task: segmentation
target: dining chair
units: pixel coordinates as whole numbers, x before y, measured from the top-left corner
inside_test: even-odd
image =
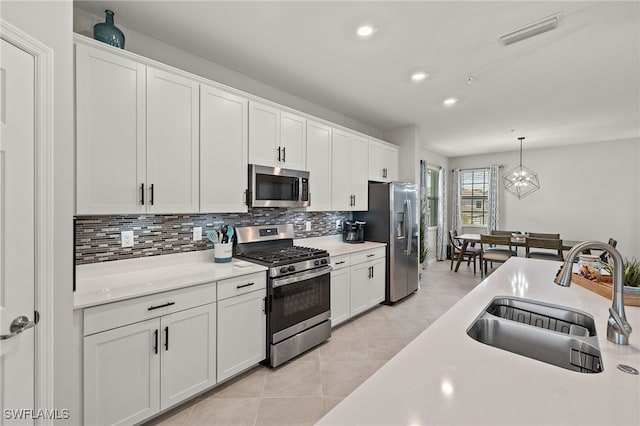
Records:
[[[525,242],[525,249],[526,257],[528,258],[563,261],[563,243],[561,239],[537,238],[529,236]],[[548,250],[546,251],[531,251],[530,248],[538,248]]]
[[[528,236],[529,238],[546,239],[558,239],[560,238],[560,234],[546,233],[529,233]]]
[[[510,244],[510,248],[508,249],[504,247],[498,246],[489,247],[488,246],[487,251],[500,253],[505,252],[505,254],[507,250],[510,250],[513,256],[517,256],[517,248],[515,247],[512,249]],[[514,231],[493,230],[492,232],[491,230],[491,235],[500,236],[507,236],[511,238],[513,233],[515,233],[515,231]]]
[[[511,235],[488,235],[480,234],[480,247],[481,251],[480,255],[481,265],[481,275],[483,278],[487,271],[487,262],[492,262],[504,263],[515,253],[512,247]],[[499,248],[503,249],[501,251],[495,250]]]
[[[454,229],[449,231],[449,242],[452,248],[451,257],[451,266],[450,268],[452,271],[454,262],[458,260],[458,256],[462,256],[463,261],[466,255],[467,261],[468,266],[473,259],[474,267],[474,274],[476,274],[476,259],[480,253],[480,248],[471,247],[467,246],[463,253],[462,250],[462,242],[454,238],[458,235],[458,231]]]

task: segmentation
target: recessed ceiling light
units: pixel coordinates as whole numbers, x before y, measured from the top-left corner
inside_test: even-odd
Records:
[[[420,82],[424,80],[428,77],[429,77],[429,73],[425,71],[417,71],[413,73],[412,72],[411,79],[414,82]]]
[[[443,103],[446,106],[452,106],[458,102],[458,99],[456,98],[451,97],[444,100]]]
[[[366,25],[362,25],[357,28],[356,32],[359,37],[364,38],[368,38],[372,36],[377,30],[376,28],[371,25],[367,24]]]

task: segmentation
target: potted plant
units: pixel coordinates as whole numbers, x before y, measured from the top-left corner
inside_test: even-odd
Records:
[[[624,292],[630,294],[640,294],[640,262],[635,259],[624,259],[623,266],[624,271],[623,276]],[[603,269],[613,276],[614,266],[613,262],[610,258],[607,263],[603,263]]]

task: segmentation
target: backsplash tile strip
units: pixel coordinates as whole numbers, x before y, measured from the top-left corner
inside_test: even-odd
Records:
[[[334,235],[340,233],[335,228],[335,220],[347,220],[351,218],[350,212],[301,212],[275,208],[252,209],[247,213],[162,215],[92,216],[78,216],[74,219],[75,231],[75,259],[76,265],[200,250],[213,248],[206,236],[207,231],[218,228],[224,223],[235,227],[261,225],[284,224],[293,223],[296,238],[302,238]],[[134,231],[134,247],[121,248],[121,231]],[[192,241],[193,227],[202,227],[203,241]],[[311,221],[311,231],[305,231],[305,221]]]

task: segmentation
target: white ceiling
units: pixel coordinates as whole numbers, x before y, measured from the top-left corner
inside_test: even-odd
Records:
[[[383,130],[416,123],[421,129],[423,147],[450,157],[519,149],[516,136],[526,136],[525,149],[557,145],[640,137],[640,2],[520,1],[495,2],[421,1],[397,2],[363,1],[354,2],[138,1],[74,1],[75,6],[100,16],[107,7],[116,13],[116,23],[172,45]],[[562,24],[555,30],[504,48],[496,37],[557,12],[563,12]],[[368,41],[357,40],[354,30],[362,22],[373,22],[379,31]],[[408,80],[411,71],[422,68],[430,72],[430,77],[419,85]],[[461,100],[453,107],[443,107],[442,100],[452,96]],[[469,76],[475,77],[471,85],[466,82]]]

